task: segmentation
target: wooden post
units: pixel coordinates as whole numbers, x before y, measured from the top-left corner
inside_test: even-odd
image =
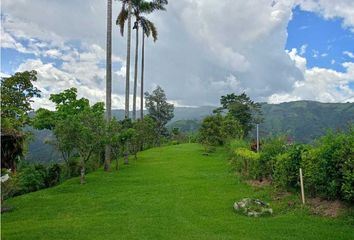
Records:
[[[301,168],[299,169],[300,175],[300,181],[301,189],[302,203],[305,204],[305,197],[304,190],[303,179],[302,170]]]
[[[259,124],[255,125],[257,126],[257,152],[259,152]]]

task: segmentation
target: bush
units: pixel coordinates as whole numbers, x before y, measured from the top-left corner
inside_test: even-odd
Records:
[[[304,170],[304,183],[307,191],[313,195],[318,195],[330,199],[344,199],[350,201],[354,201],[353,191],[354,187],[354,151],[354,131],[352,131],[348,134],[340,133],[335,134],[331,132],[317,141],[316,146],[310,151],[304,154],[303,157],[302,166]]]
[[[260,177],[264,178],[268,178],[272,179],[273,178],[274,170],[274,165],[276,161],[276,157],[281,154],[285,153],[287,146],[287,142],[285,137],[276,137],[265,141],[265,142],[262,147],[262,150],[260,154],[260,171],[262,176]]]
[[[18,175],[18,181],[19,191],[15,194],[18,195],[30,192],[36,191],[45,187],[44,178],[42,169],[36,170],[36,166],[30,165],[32,166],[27,166],[21,169],[21,170]]]
[[[45,178],[45,183],[46,187],[49,187],[54,186],[60,183],[61,175],[62,170],[60,165],[58,164],[51,164],[47,169],[47,174]]]
[[[234,152],[234,158],[232,159],[232,163],[234,164],[236,171],[237,171],[243,175],[244,177],[252,179],[259,179],[261,174],[260,169],[259,161],[260,159],[260,155],[246,148],[237,148]]]
[[[307,149],[305,145],[294,145],[289,147],[289,149],[284,153],[276,156],[275,160],[274,171],[273,182],[277,187],[286,189],[299,187],[299,170],[302,159],[302,154]]]

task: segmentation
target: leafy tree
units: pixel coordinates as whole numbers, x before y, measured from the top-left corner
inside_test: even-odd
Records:
[[[228,114],[222,119],[221,130],[224,140],[225,141],[233,139],[241,139],[243,136],[243,130],[241,125],[239,121]]]
[[[143,150],[150,147],[154,146],[155,142],[157,138],[157,134],[156,130],[157,126],[156,121],[149,116],[144,117],[146,118],[140,119],[136,122],[134,127],[136,130],[137,135],[139,140],[139,144],[140,150]]]
[[[122,131],[122,125],[120,121],[119,121],[114,117],[109,123],[107,134],[106,142],[107,142],[110,144],[112,152],[112,159],[116,159],[116,170],[118,170],[118,159],[122,151],[120,135],[119,135]]]
[[[205,147],[207,151],[210,146],[224,145],[228,141],[232,139],[238,139],[242,138],[243,134],[242,127],[238,121],[229,114],[223,117],[219,112],[217,114],[206,117],[203,121],[201,126],[199,130],[199,140]]]
[[[221,97],[220,104],[221,102],[222,107],[216,109],[216,113],[225,110],[232,116],[239,121],[243,129],[244,136],[248,135],[249,131],[251,131],[255,124],[262,122],[261,111],[261,105],[253,101],[244,93],[237,95],[233,93]]]
[[[156,122],[156,123],[157,142],[159,146],[161,143],[161,138],[167,130],[165,126],[174,116],[174,105],[167,102],[167,98],[163,89],[159,86],[150,94],[147,92],[145,93],[146,103],[146,107],[149,113],[148,115]]]
[[[222,145],[223,143],[223,133],[221,127],[223,118],[220,113],[215,115],[212,115],[205,118],[204,119],[201,126],[199,130],[199,135],[200,141],[206,148],[209,146]]]
[[[69,171],[70,161],[72,160],[73,154],[77,154],[80,159],[81,179],[81,183],[85,183],[85,166],[91,156],[94,152],[99,153],[103,147],[104,142],[106,139],[106,135],[104,117],[104,103],[97,103],[92,106],[90,106],[88,99],[82,98],[77,100],[77,90],[74,88],[65,90],[58,94],[52,94],[49,99],[56,104],[56,111],[51,111],[44,109],[37,110],[34,120],[34,127],[38,129],[52,129],[56,137],[56,146],[62,153],[63,158],[65,161]]]
[[[33,84],[37,79],[36,75],[36,71],[27,71],[23,72],[18,72],[13,75],[9,77],[1,78],[1,129],[2,132],[21,132],[25,125],[30,123],[30,119],[28,114],[32,109],[31,105],[34,97],[40,97],[40,90],[36,88]]]
[[[31,104],[34,97],[40,97],[40,90],[36,88],[33,84],[37,79],[35,71],[16,72],[13,76],[1,78],[1,161],[1,167],[11,168],[14,171],[16,171],[16,164],[19,158],[23,153],[25,141],[28,134],[24,133],[23,128],[31,123],[28,113],[32,110]]]

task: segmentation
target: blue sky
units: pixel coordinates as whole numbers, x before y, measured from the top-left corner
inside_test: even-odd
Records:
[[[286,49],[290,50],[293,48],[300,50],[302,46],[306,46],[306,50],[303,55],[307,60],[307,67],[311,68],[314,67],[319,67],[331,69],[342,72],[345,70],[341,64],[345,62],[353,61],[353,59],[343,53],[347,51],[348,52],[354,53],[354,34],[347,28],[343,27],[343,19],[338,17],[333,19],[325,19],[318,14],[311,12],[301,10],[300,7],[296,7],[293,11],[293,18],[288,25],[288,37],[286,45]]]

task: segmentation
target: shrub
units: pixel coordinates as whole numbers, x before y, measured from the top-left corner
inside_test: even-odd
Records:
[[[237,148],[234,152],[235,155],[232,161],[235,166],[236,171],[237,171],[243,175],[244,177],[252,179],[257,179],[259,178],[261,173],[260,171],[260,167],[259,163],[260,155],[246,148]]]
[[[260,177],[264,178],[268,178],[272,179],[274,171],[274,166],[276,159],[277,156],[283,153],[285,153],[287,145],[287,142],[285,137],[274,137],[276,138],[269,139],[263,144],[261,153],[260,154],[260,171],[262,176]]]
[[[299,170],[302,159],[302,154],[307,149],[305,145],[294,145],[289,147],[289,149],[284,153],[276,156],[275,160],[274,171],[273,181],[277,187],[283,188],[285,189],[298,187],[299,183]]]
[[[32,166],[27,166],[21,169],[21,170],[18,175],[18,181],[19,191],[15,194],[18,195],[39,190],[40,189],[45,187],[44,178],[42,170],[36,170],[36,166],[30,165]]]
[[[330,199],[344,199],[350,201],[354,201],[353,191],[354,181],[354,159],[354,151],[353,153],[354,145],[354,133],[352,130],[349,134],[339,133],[335,134],[331,132],[326,135],[317,141],[315,148],[306,153],[303,154],[302,166],[304,170],[304,182],[306,190],[313,195],[318,195]]]
[[[45,183],[46,187],[49,187],[57,185],[60,181],[61,177],[61,174],[62,170],[60,165],[58,164],[51,164],[47,169],[47,174],[45,179]]]

